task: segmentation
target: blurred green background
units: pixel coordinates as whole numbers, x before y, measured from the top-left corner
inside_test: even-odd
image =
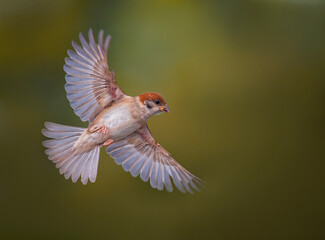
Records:
[[[325,123],[325,4],[322,0],[232,1],[90,1],[64,0],[2,1],[0,3],[0,130],[1,134],[0,189],[0,239],[284,239],[325,239],[324,175]],[[156,191],[138,178],[134,179],[119,166],[102,150],[96,184],[84,185],[65,180],[43,152],[41,129],[45,120],[69,125],[86,126],[74,114],[65,96],[63,63],[72,40],[77,40],[79,32],[86,33],[91,26],[97,34],[100,28],[113,37],[109,51],[109,67],[116,72],[118,83],[127,94],[134,96],[147,91],[161,92],[173,112],[150,119],[149,125],[157,141],[162,145],[187,169],[207,182],[207,189],[194,195]]]

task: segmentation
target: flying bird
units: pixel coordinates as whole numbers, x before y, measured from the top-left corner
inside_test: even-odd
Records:
[[[79,36],[81,45],[73,41],[72,45],[74,49],[67,51],[69,57],[65,58],[64,68],[66,81],[65,88],[69,102],[75,113],[83,121],[89,121],[88,128],[83,128],[58,124],[50,122],[45,122],[45,129],[42,129],[42,135],[52,139],[43,141],[43,145],[47,148],[45,152],[50,160],[55,163],[60,172],[67,179],[71,178],[74,183],[80,178],[82,183],[95,182],[97,175],[100,147],[107,147],[106,152],[120,165],[134,177],[140,176],[143,181],[150,181],[151,187],[161,190],[165,189],[170,192],[173,190],[172,179],[176,187],[182,192],[193,193],[193,190],[199,191],[200,187],[203,186],[203,181],[189,172],[173,159],[169,153],[160,145],[156,142],[147,126],[147,122],[150,117],[170,110],[161,94],[152,92],[141,94],[135,97],[128,96],[117,85],[114,72],[110,71],[107,61],[107,52],[111,37],[107,36],[104,42],[104,31],[100,31],[98,37],[98,43],[96,43],[91,28],[88,33],[88,43],[81,32]]]

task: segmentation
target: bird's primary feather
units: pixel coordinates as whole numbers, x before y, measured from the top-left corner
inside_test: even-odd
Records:
[[[110,36],[106,37],[105,43],[103,46],[103,31],[100,30],[98,44],[96,44],[94,38],[91,28],[88,33],[89,37],[89,44],[81,33],[79,35],[81,46],[75,42],[72,43],[74,50],[68,50],[68,56],[65,60],[64,70],[67,74],[65,87],[69,101],[76,114],[80,117],[82,121],[91,121],[105,108],[125,97],[125,95],[118,86],[115,79],[115,74],[109,70],[107,62],[107,56],[106,52],[109,44]]]

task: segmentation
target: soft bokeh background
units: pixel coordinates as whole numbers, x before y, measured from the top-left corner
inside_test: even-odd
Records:
[[[1,135],[0,192],[0,239],[9,239],[324,239],[325,213],[324,201],[325,119],[325,4],[322,0],[232,1],[118,1],[36,0],[32,1],[2,0],[0,4],[0,131]],[[52,121],[68,125],[85,126],[74,114],[65,96],[63,63],[72,40],[76,40],[80,31],[86,33],[91,26],[97,34],[100,28],[113,36],[108,58],[111,69],[116,71],[118,83],[126,93],[134,96],[146,91],[162,92],[173,112],[151,119],[149,125],[156,139],[186,168],[207,182],[207,188],[200,193],[194,195],[154,191],[149,184],[133,178],[102,151],[96,183],[85,186],[65,180],[45,155],[41,142],[45,139],[40,133],[44,121]]]

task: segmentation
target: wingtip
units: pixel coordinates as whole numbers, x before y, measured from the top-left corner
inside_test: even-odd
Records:
[[[68,63],[70,59],[70,57],[65,57],[64,59],[66,64],[68,64]]]
[[[199,178],[194,179],[196,180],[195,183],[200,186],[197,186],[200,188],[198,189],[203,188],[207,188],[206,184],[207,186],[207,182]]]
[[[43,129],[45,128],[41,129],[42,136],[43,134],[45,137],[45,131],[46,133],[47,129]]]
[[[74,49],[81,48],[82,48],[79,44],[79,43],[74,40],[72,41],[72,45]]]
[[[79,39],[81,39],[79,40],[84,39],[84,36],[82,32],[79,32]]]
[[[105,40],[104,47],[104,48],[107,53],[109,46],[111,38],[110,34],[109,36],[108,34]]]
[[[69,49],[68,48],[67,53],[71,58],[71,55],[70,54],[75,51],[72,51],[74,50]]]
[[[46,141],[42,141],[42,146],[47,147],[47,144],[46,144],[48,140],[44,140]]]
[[[88,34],[93,36],[93,30],[94,29],[90,28],[89,27]]]
[[[63,69],[66,73],[67,75],[68,73],[67,74],[68,69],[67,71],[68,66],[65,64],[64,66],[63,64]]]
[[[47,121],[45,122],[44,123],[45,128],[49,129],[48,128],[52,125],[52,123]]]

